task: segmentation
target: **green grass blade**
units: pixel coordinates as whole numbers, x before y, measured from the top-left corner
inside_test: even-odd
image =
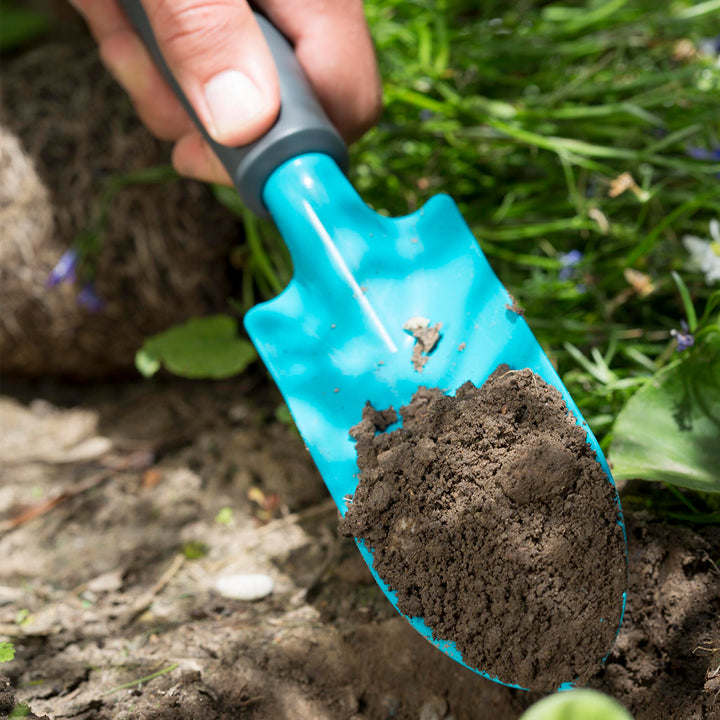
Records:
[[[671,271],[671,275],[680,293],[684,308],[690,333],[694,333],[697,329],[697,317],[695,309],[691,299],[689,291],[684,281],[676,271]]]

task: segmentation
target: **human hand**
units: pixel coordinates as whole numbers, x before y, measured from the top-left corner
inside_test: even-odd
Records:
[[[212,139],[232,147],[255,141],[273,125],[280,105],[277,73],[268,48],[246,0],[142,0],[165,60]],[[327,114],[348,143],[357,138],[375,122],[381,109],[381,86],[373,49],[360,0],[260,0],[257,4],[294,45],[297,57]],[[175,141],[172,159],[174,167],[183,175],[207,181],[230,184],[229,176],[181,106],[116,1],[70,0],[85,18],[98,43],[102,59],[131,98],[144,124],[159,138]]]

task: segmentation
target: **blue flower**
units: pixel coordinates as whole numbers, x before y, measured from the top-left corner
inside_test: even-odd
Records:
[[[688,349],[694,345],[695,339],[693,335],[689,331],[687,323],[683,320],[680,321],[681,330],[673,329],[670,332],[671,336],[675,338],[677,345],[676,352],[681,352]]]
[[[74,248],[69,248],[61,257],[46,279],[46,286],[51,288],[65,282],[74,283],[76,278],[76,270],[79,258],[77,252]]]
[[[559,257],[562,266],[559,272],[559,278],[562,280],[569,280],[575,275],[575,267],[582,259],[583,253],[576,249],[574,249],[564,254]]]
[[[720,161],[720,146],[718,146],[708,149],[697,146],[689,146],[686,150],[686,154],[696,160],[714,162]],[[720,180],[720,173],[715,176]]]
[[[96,293],[93,284],[89,282],[84,283],[79,292],[76,299],[77,305],[93,313],[99,312],[105,307],[105,303]]]
[[[686,154],[694,159],[704,161],[720,161],[720,146],[710,149],[703,148],[698,146],[689,146],[686,150]]]

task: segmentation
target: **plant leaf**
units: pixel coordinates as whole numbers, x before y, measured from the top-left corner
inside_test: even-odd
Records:
[[[684,359],[660,371],[644,386],[631,397],[619,414],[613,429],[613,439],[609,453],[615,479],[640,479],[660,481],[707,492],[720,492],[720,344],[715,334],[713,342],[704,343]]]
[[[12,661],[15,656],[15,650],[13,644],[9,642],[0,642],[0,663]]]
[[[571,720],[575,719],[590,720],[632,720],[630,713],[614,699],[598,691],[590,689],[578,689],[551,695],[534,704],[521,716],[520,720]]]
[[[688,324],[688,328],[691,333],[695,333],[698,324],[696,311],[692,302],[688,288],[684,281],[676,271],[671,271],[671,275],[677,287],[681,297],[686,314]]]
[[[2,17],[2,23],[0,23],[0,52],[16,49],[27,43],[31,42],[43,34],[50,26],[49,16],[35,10],[18,6],[14,3],[2,2],[0,6]]]
[[[143,347],[135,354],[135,365],[139,372],[146,378],[152,377],[161,367],[161,363],[158,358],[149,354]]]
[[[136,355],[136,367],[146,378],[156,373],[161,364],[174,374],[188,378],[224,379],[239,373],[258,357],[251,343],[237,336],[237,320],[225,315],[215,315],[190,320],[147,339]]]

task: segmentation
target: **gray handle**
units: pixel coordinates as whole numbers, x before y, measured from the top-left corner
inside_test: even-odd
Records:
[[[237,190],[249,208],[261,216],[269,216],[261,197],[265,183],[275,169],[288,160],[305,153],[316,152],[328,154],[346,171],[348,163],[348,153],[344,142],[325,114],[295,56],[293,49],[284,36],[264,17],[256,13],[256,17],[276,64],[280,84],[281,107],[278,118],[270,130],[256,142],[241,147],[233,148],[219,144],[211,139],[172,75],[163,58],[140,0],[118,0],[166,79],[193,121],[227,170]]]

